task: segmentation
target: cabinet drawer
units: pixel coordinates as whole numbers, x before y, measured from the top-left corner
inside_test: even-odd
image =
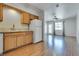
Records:
[[[17,35],[15,36],[21,35],[25,35],[25,33],[21,33],[17,32],[18,33],[5,33],[4,36],[12,36]]]
[[[29,35],[33,33],[32,31],[30,32],[26,32],[25,35]]]
[[[17,34],[14,33],[5,33],[4,36],[13,36]]]

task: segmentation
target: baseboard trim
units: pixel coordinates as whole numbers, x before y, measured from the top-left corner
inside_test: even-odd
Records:
[[[33,44],[36,44],[41,42],[45,42],[42,40],[40,41]]]
[[[71,37],[76,38],[76,36],[64,36],[67,37]]]

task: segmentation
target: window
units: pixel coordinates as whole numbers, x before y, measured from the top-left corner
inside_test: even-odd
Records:
[[[63,22],[55,22],[55,30],[63,30]]]

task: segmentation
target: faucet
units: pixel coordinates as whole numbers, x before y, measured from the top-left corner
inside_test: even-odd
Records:
[[[15,29],[15,25],[13,23],[11,30],[14,30]]]

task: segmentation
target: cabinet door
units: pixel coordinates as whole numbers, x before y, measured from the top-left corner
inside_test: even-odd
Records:
[[[6,36],[4,42],[5,47],[4,45],[4,47],[5,51],[15,48],[16,48],[16,37],[14,36]]]
[[[22,13],[22,23],[27,24],[31,23],[30,22],[30,17],[29,13]]]
[[[31,14],[30,17],[31,20],[35,19],[39,19],[39,17]]]
[[[30,17],[31,20],[35,19],[34,15],[31,14]]]
[[[39,17],[38,16],[34,16],[35,19],[39,19]]]
[[[25,44],[29,44],[32,43],[33,39],[32,35],[33,37],[32,33],[30,33],[27,35],[26,33],[24,41]]]
[[[24,45],[23,42],[24,39],[24,35],[18,35],[17,38],[17,47],[19,47],[23,45]]]
[[[0,3],[0,21],[4,20],[3,19],[3,4]]]

